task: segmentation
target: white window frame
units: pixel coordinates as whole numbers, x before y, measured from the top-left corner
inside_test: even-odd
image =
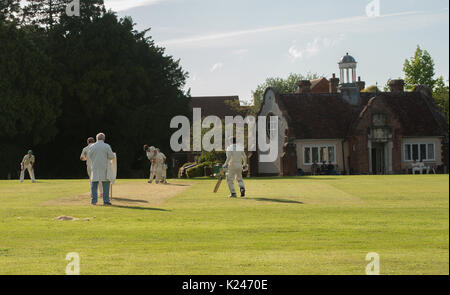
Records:
[[[323,161],[322,161],[320,152],[320,148],[326,148],[327,150],[327,158],[329,154],[329,152],[328,148],[333,146],[334,150],[334,161],[332,162],[333,166],[337,164],[337,145],[335,144],[309,144],[307,145],[303,145],[302,148],[302,155],[303,165],[311,165],[313,164],[312,153],[312,148],[318,148],[319,153],[318,151],[319,160],[316,164],[321,165]],[[309,148],[310,150],[310,157],[311,162],[309,163],[305,162],[305,150]],[[326,161],[327,165],[330,162]]]
[[[420,148],[420,145],[425,145],[426,147],[426,151],[425,151],[427,159],[423,159],[423,161],[430,162],[436,161],[436,144],[433,142],[405,142],[403,145],[403,149],[402,154],[403,152],[403,158],[404,162],[412,162],[414,161],[412,151],[412,147],[413,145],[417,145],[418,147],[419,159],[420,157],[421,152]],[[433,145],[433,154],[434,158],[432,159],[428,159],[428,149],[429,145]],[[410,160],[406,159],[406,146],[409,145],[410,145],[410,150],[411,158]],[[420,161],[420,159],[416,160],[419,161]]]

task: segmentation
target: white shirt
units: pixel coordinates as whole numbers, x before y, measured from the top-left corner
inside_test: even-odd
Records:
[[[108,166],[110,164],[110,160],[114,159],[115,156],[109,144],[103,143],[105,142],[99,139],[96,143],[92,144],[88,151],[87,158],[91,160],[91,181],[95,182],[102,181],[106,181],[108,180],[107,176]]]
[[[226,150],[226,154],[227,158],[225,164],[226,165],[234,167],[242,167],[243,162],[245,166],[247,163],[247,158],[243,148],[242,147],[235,144],[229,146]]]
[[[156,156],[155,157],[155,161],[156,165],[160,166],[164,165],[165,159],[166,161],[166,156],[161,152],[157,152]]]
[[[24,164],[22,165],[27,166],[31,164],[34,164],[35,160],[35,159],[34,155],[32,155],[28,154],[24,156],[22,161],[21,164]]]
[[[92,168],[91,161],[88,156],[88,154],[89,148],[94,144],[92,143],[88,145],[89,146],[84,147],[80,156],[81,159],[82,157],[86,158],[86,164],[88,169]]]

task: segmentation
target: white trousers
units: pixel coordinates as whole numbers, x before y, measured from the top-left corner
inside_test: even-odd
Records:
[[[161,183],[165,183],[166,179],[166,170],[163,163],[163,165],[156,165],[155,170],[155,178],[156,183],[163,182]]]
[[[234,180],[236,180],[237,181],[240,188],[245,189],[244,182],[243,183],[242,173],[243,169],[241,165],[236,167],[231,166],[228,168],[227,177],[227,182],[229,189],[232,194],[236,194],[235,188],[234,185]]]
[[[156,169],[156,164],[154,164],[152,163],[150,167],[150,174],[149,181],[152,182],[155,177],[156,174],[155,169],[156,171],[155,167]]]
[[[24,165],[24,169],[22,171],[21,169],[20,178],[20,182],[23,182],[24,180],[25,174],[25,170],[28,170],[28,173],[32,181],[33,182],[37,181],[35,180],[34,171],[31,164],[27,165]]]
[[[425,170],[426,174],[429,174],[429,168],[427,167],[419,168],[421,167],[415,167],[413,168],[412,169],[413,174],[416,174],[417,171],[420,171],[420,174],[423,174]]]

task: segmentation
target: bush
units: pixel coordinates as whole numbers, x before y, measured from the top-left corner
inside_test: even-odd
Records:
[[[219,152],[215,151],[208,152],[204,151],[202,151],[202,153],[199,159],[199,163],[208,162],[215,164],[218,163],[224,163],[226,159],[226,152],[224,151]]]
[[[203,162],[194,167],[187,169],[186,174],[186,175],[189,178],[202,177],[204,176],[204,167],[208,167],[207,166],[211,167],[211,162]]]

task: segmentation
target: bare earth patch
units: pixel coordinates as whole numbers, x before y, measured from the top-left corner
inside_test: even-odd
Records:
[[[182,192],[190,186],[189,184],[149,184],[144,181],[142,183],[138,182],[117,183],[113,185],[112,192],[112,203],[117,206],[150,207],[162,205],[165,201],[172,197],[173,197]],[[49,206],[62,206],[60,205],[75,206],[80,205],[82,206],[89,205],[91,199],[90,192],[79,195],[60,198],[44,202],[42,205]],[[98,204],[102,204],[102,198],[99,197]]]

